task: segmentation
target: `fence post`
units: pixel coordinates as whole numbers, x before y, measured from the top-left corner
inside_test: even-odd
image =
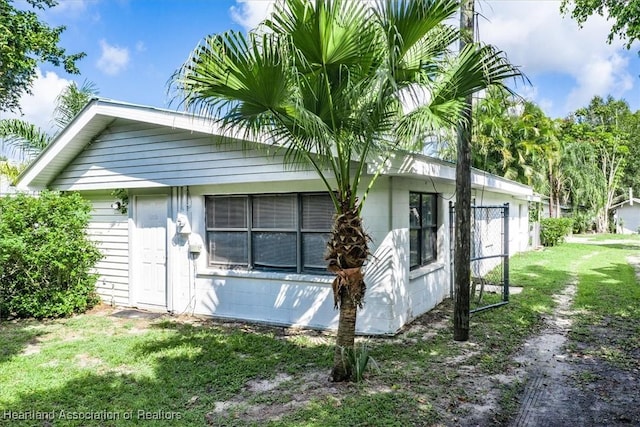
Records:
[[[454,235],[455,237],[454,228],[455,220],[454,207],[453,202],[449,200],[449,250],[450,288],[450,298],[454,299],[454,250],[455,247],[454,242]]]
[[[505,254],[503,265],[504,301],[509,301],[509,257],[510,253],[509,246],[509,222],[510,218],[509,207],[509,203],[505,203],[503,213],[504,217],[503,222],[503,235],[504,237],[503,246]]]

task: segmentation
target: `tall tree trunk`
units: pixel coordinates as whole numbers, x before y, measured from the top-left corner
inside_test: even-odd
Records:
[[[548,173],[549,177],[549,218],[555,218],[555,197],[554,197],[556,185],[556,180],[554,179],[553,168],[552,170],[551,160],[549,160],[549,169]]]
[[[471,158],[472,96],[467,96],[462,122],[458,129],[456,176],[455,236],[454,265],[455,304],[454,313],[454,341],[467,341],[469,337],[470,291],[471,270],[470,265],[470,253],[471,229],[470,225],[471,207]],[[461,7],[460,27],[463,33],[460,42],[460,50],[473,41],[474,27],[474,0],[464,0]]]

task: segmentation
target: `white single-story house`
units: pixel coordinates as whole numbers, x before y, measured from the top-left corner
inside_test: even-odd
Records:
[[[332,277],[325,271],[323,255],[334,207],[314,171],[284,167],[281,156],[254,149],[266,143],[243,141],[220,143],[220,134],[212,121],[183,113],[95,98],[19,177],[18,188],[24,190],[50,189],[81,192],[94,206],[89,232],[105,255],[97,267],[99,278],[97,289],[104,301],[119,306],[152,309],[322,329],[335,329],[339,313],[333,308]],[[455,165],[423,155],[400,153],[388,161],[388,165],[369,195],[362,213],[365,227],[372,240],[372,258],[365,268],[367,288],[364,308],[358,313],[357,332],[364,334],[391,334],[450,295],[449,201],[455,201]],[[510,204],[509,254],[528,248],[528,200],[533,196],[532,188],[475,169],[471,175],[475,204],[492,205]]]
[[[616,226],[616,232],[622,234],[636,234],[640,233],[640,199],[631,196],[630,198],[614,205],[610,208],[614,211],[614,218]]]

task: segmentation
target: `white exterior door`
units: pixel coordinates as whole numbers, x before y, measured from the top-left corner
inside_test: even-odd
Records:
[[[136,305],[167,308],[167,268],[166,264],[167,252],[167,232],[168,196],[162,195],[155,195],[151,196],[137,196],[135,209],[136,224],[135,265],[135,289],[134,296]]]

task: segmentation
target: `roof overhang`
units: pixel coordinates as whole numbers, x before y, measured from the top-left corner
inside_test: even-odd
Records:
[[[190,114],[125,103],[102,99],[93,99],[85,107],[73,120],[34,160],[18,178],[16,188],[23,190],[41,190],[47,187],[64,168],[77,156],[111,123],[117,119],[125,119],[192,131],[201,133],[221,135],[220,127],[211,120]]]
[[[21,190],[41,190],[47,188],[54,179],[97,137],[116,119],[122,119],[147,123],[211,135],[223,135],[236,139],[245,139],[239,134],[222,130],[214,120],[186,113],[104,99],[93,99],[53,141],[27,168],[18,178],[16,187]],[[456,164],[424,155],[397,151],[386,161],[382,171],[383,175],[410,177],[420,179],[430,178],[454,184],[456,177]],[[471,175],[472,188],[507,194],[522,200],[534,200],[535,196],[531,187],[473,168]],[[374,160],[367,161],[367,172],[374,175],[377,171],[379,163]],[[268,144],[266,137],[261,136],[255,143]]]
[[[640,199],[636,198],[632,198],[632,199],[625,200],[612,206],[611,205],[611,209],[616,209],[622,207],[626,205],[632,206],[636,205],[640,206]]]
[[[456,164],[424,155],[399,152],[387,160],[381,174],[391,176],[401,176],[418,179],[431,179],[455,183],[456,177]],[[540,197],[535,195],[531,187],[484,171],[473,168],[471,172],[471,185],[473,189],[485,189],[489,191],[511,195],[518,199],[532,201],[536,201]],[[372,174],[376,172],[379,163],[369,162],[367,171]]]

